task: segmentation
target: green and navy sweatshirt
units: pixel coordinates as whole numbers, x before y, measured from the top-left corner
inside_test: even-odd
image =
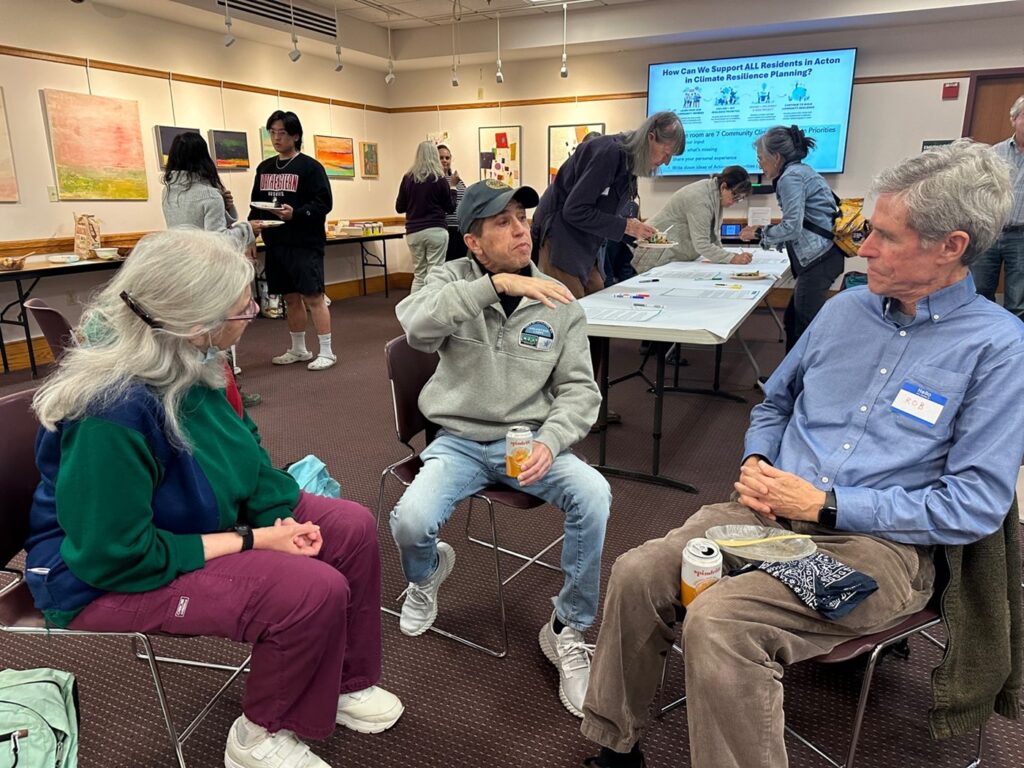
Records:
[[[273,525],[276,518],[290,517],[300,495],[294,478],[273,466],[261,444],[257,428],[247,415],[240,419],[222,390],[196,385],[183,399],[179,421],[192,446],[188,451],[171,443],[165,432],[163,406],[149,389],[138,384],[119,402],[73,422],[61,422],[53,433],[41,428],[36,444],[36,462],[42,477],[33,498],[30,534],[27,541],[26,577],[36,605],[51,623],[65,628],[88,603],[106,592],[140,593],[162,587],[178,576],[205,566],[201,535],[224,530],[242,521],[256,527]]]

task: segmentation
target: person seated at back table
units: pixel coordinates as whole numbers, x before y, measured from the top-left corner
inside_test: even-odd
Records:
[[[27,581],[37,606],[51,624],[76,630],[211,635],[253,644],[242,714],[227,733],[226,768],[326,768],[301,739],[325,739],[338,724],[371,734],[393,726],[405,709],[397,697],[375,685],[380,676],[380,563],[373,516],[358,503],[301,493],[293,477],[273,467],[253,421],[233,408],[225,394],[224,350],[238,341],[259,308],[252,298],[253,264],[222,235],[194,230],[173,230],[146,236],[83,316],[89,342],[69,350],[32,400],[42,426],[35,451],[41,479],[33,500],[27,550]]]
[[[391,513],[391,525],[409,587],[401,612],[400,630],[410,637],[427,632],[438,614],[438,589],[454,568],[455,550],[438,539],[439,528],[449,519],[457,503],[489,485],[499,482],[525,491],[561,508],[565,515],[561,565],[565,578],[550,620],[541,628],[539,642],[544,653],[560,672],[560,701],[579,717],[589,675],[589,657],[582,635],[592,625],[598,608],[600,563],[611,495],[609,485],[599,473],[568,450],[586,435],[597,416],[600,400],[588,354],[585,314],[564,285],[542,274],[531,262],[531,238],[525,209],[537,205],[538,195],[530,186],[513,189],[492,179],[470,185],[456,213],[470,255],[431,270],[422,289],[399,303],[396,313],[412,348],[439,354],[439,366],[418,397],[421,412],[441,430],[420,455],[424,464]],[[528,425],[534,436],[532,452],[517,479],[506,475],[505,434],[514,425]]]
[[[1024,448],[1024,323],[977,294],[968,267],[998,236],[1012,199],[1005,164],[984,146],[965,140],[911,158],[878,176],[872,232],[859,252],[867,261],[868,286],[844,291],[829,301],[766,384],[764,401],[752,410],[734,502],[704,506],[682,526],[621,556],[613,567],[584,710],[583,734],[603,748],[588,764],[604,768],[644,766],[639,741],[682,610],[690,755],[693,768],[785,768],[782,666],[824,654],[846,640],[891,627],[929,603],[934,583],[933,546],[972,544],[999,529],[1009,509]],[[762,570],[726,577],[701,593],[685,610],[680,605],[680,555],[687,542],[722,524],[760,525],[810,534],[820,552],[876,581],[878,589],[841,617],[827,619],[799,599],[785,584]],[[973,676],[939,694],[938,706],[974,701],[974,709],[952,709],[948,719],[978,725],[997,704],[1017,697],[984,688],[983,678]],[[970,635],[984,640],[980,653],[1011,659],[1008,611],[973,623]],[[968,579],[966,570],[953,593],[966,602],[1007,585]],[[1019,572],[1019,553],[991,550],[998,572]],[[966,643],[965,627],[948,623],[950,643]]]

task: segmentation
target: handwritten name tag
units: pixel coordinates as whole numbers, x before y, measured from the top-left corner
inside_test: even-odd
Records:
[[[948,398],[907,381],[902,386],[891,405],[891,409],[928,426],[933,426],[937,423]]]

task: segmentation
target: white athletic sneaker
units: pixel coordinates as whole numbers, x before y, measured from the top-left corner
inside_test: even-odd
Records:
[[[311,352],[307,351],[303,353],[296,353],[290,349],[278,356],[272,358],[272,363],[276,365],[286,365],[298,362],[310,360],[313,356]]]
[[[224,757],[225,768],[331,768],[328,764],[311,752],[310,748],[291,731],[283,730],[273,734],[268,733],[249,746],[243,746],[238,737],[238,719],[229,730]]]
[[[578,717],[583,718],[582,708],[589,682],[591,658],[595,647],[584,642],[582,633],[567,625],[556,636],[552,624],[553,617],[540,629],[539,644],[544,654],[558,670],[560,678],[559,689],[560,700],[569,712]]]
[[[404,712],[404,706],[397,696],[377,686],[372,686],[363,690],[340,695],[338,701],[336,723],[361,733],[379,733],[393,726]]]
[[[452,571],[455,560],[454,550],[445,542],[437,541],[438,564],[436,570],[425,582],[418,584],[410,582],[407,591],[406,597],[401,610],[400,631],[407,636],[419,636],[428,630],[436,619],[438,610],[437,595],[440,586]]]
[[[320,354],[311,362],[307,365],[307,369],[311,371],[319,371],[326,370],[334,366],[337,361],[337,355],[331,355],[329,356]]]

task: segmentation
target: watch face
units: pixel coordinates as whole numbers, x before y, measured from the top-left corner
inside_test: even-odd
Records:
[[[239,524],[234,527],[235,532],[242,536],[245,536],[251,533],[252,530],[250,526],[245,524]]]

